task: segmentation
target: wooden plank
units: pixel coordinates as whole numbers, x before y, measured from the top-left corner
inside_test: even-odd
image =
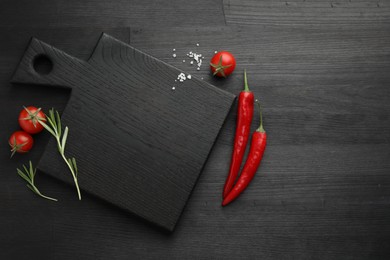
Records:
[[[180,57],[200,43],[199,51],[209,58],[216,48],[231,50],[236,56],[238,63],[236,72],[226,80],[217,80],[210,76],[207,65],[197,74],[207,81],[237,94],[242,86],[242,75],[235,73],[247,68],[251,88],[264,104],[264,118],[270,141],[261,167],[253,183],[237,203],[228,208],[219,208],[220,196],[228,168],[234,129],[235,115],[229,117],[207,165],[204,173],[187,209],[194,217],[182,221],[176,231],[190,232],[191,242],[179,244],[186,249],[174,252],[181,256],[186,252],[203,257],[202,250],[212,250],[215,258],[229,257],[236,258],[243,256],[250,258],[279,259],[288,255],[296,259],[307,258],[385,258],[388,253],[387,244],[390,240],[389,211],[385,209],[390,204],[390,198],[387,188],[390,182],[387,159],[389,155],[389,92],[387,86],[390,81],[389,44],[388,25],[379,25],[369,30],[334,28],[313,29],[308,26],[303,28],[248,27],[224,28],[177,28],[161,31],[157,29],[132,29],[131,43],[184,70],[192,71],[191,65],[183,64]],[[180,50],[181,54],[178,59],[173,59],[169,53],[172,47]],[[192,243],[200,244],[201,249],[189,249]],[[254,125],[259,121],[255,116]],[[167,255],[174,258],[174,253]]]
[[[264,1],[248,0],[224,0],[223,3],[227,25],[241,24],[242,25],[271,25],[291,27],[316,28],[341,28],[345,27],[354,28],[364,28],[377,27],[385,24],[389,25],[390,21],[390,5],[385,1],[340,0],[332,1],[300,0],[282,1],[262,0]]]
[[[357,259],[376,258],[386,258],[388,252],[387,245],[390,240],[389,208],[390,202],[390,180],[388,173],[390,169],[388,145],[312,145],[270,146],[265,155],[264,162],[253,182],[239,199],[229,207],[224,208],[220,206],[223,181],[228,168],[229,147],[221,146],[218,141],[215,147],[182,218],[173,234],[168,236],[160,233],[128,218],[114,209],[107,211],[107,206],[88,199],[83,205],[74,205],[74,210],[57,209],[54,213],[56,238],[53,243],[53,257],[64,259],[71,257],[74,252],[68,248],[80,248],[78,252],[81,258],[92,258],[96,255],[103,259],[114,255],[119,258],[125,258],[129,255],[139,258],[159,258],[182,259],[187,257],[210,258],[222,258],[228,256],[232,258],[263,258],[267,259],[284,258],[287,253],[296,258],[353,258]],[[76,241],[73,237],[83,237],[83,241]],[[94,241],[96,247],[89,247],[90,241]],[[85,215],[80,220],[80,211]]]
[[[170,26],[185,25],[189,26],[196,25],[206,25],[210,24],[221,25],[225,24],[222,5],[222,1],[216,0],[211,1],[205,0],[193,2],[184,2],[180,0],[172,0],[167,5],[165,1],[158,0],[151,3],[147,3],[141,0],[120,0],[113,2],[101,0],[86,0],[82,1],[72,0],[67,1],[57,0],[48,1],[40,0],[33,2],[26,0],[21,0],[16,4],[11,0],[3,0],[0,10],[0,27],[37,26],[54,28],[58,26],[68,26],[72,27],[89,26],[96,27],[100,26],[105,27],[146,26]]]
[[[81,203],[77,203],[73,189],[38,171],[36,182],[41,191],[59,199],[58,204],[49,203],[36,197],[25,185],[22,179],[16,175],[16,168],[31,160],[36,166],[49,139],[49,135],[45,133],[34,136],[34,148],[25,156],[16,155],[10,160],[6,141],[14,130],[19,129],[17,118],[23,105],[31,105],[40,106],[46,111],[53,106],[62,112],[69,98],[69,91],[65,90],[27,85],[11,85],[10,79],[19,62],[22,55],[26,48],[26,44],[33,35],[52,43],[76,57],[83,59],[88,59],[100,35],[104,31],[124,41],[129,43],[129,33],[128,28],[90,27],[79,27],[75,28],[61,27],[53,29],[39,27],[33,28],[27,26],[23,28],[0,28],[2,39],[0,43],[0,107],[2,111],[8,111],[0,117],[0,139],[4,141],[0,150],[0,211],[0,227],[2,231],[0,238],[2,249],[0,253],[0,259],[25,259],[27,251],[30,258],[53,259],[53,253],[55,249],[55,240],[61,240],[61,234],[55,231],[56,221],[61,222],[62,216],[58,212],[78,211],[81,217],[89,199],[93,204],[96,199],[85,196]]]
[[[66,147],[69,155],[77,157],[79,172],[79,181],[81,188],[170,231],[174,228],[197,180],[209,153],[234,99],[234,95],[220,90],[205,82],[194,78],[175,84],[175,80],[180,71],[107,35],[102,35],[89,63],[70,56],[36,39],[32,39],[12,79],[13,83],[22,83],[69,87],[73,92],[61,119],[71,130]],[[59,155],[55,141],[53,137],[40,161],[38,168],[54,177],[72,184],[73,180],[69,175],[69,171]],[[46,74],[39,74],[32,65],[37,57],[44,56],[53,63],[53,70]],[[172,85],[176,85],[176,90],[172,91]]]
[[[15,168],[28,159],[38,160],[47,139],[46,135],[39,136],[37,144],[28,157],[16,157],[10,161],[7,149],[0,149],[0,202],[1,243],[3,247],[0,253],[1,259],[25,259],[27,251],[30,258],[59,259],[79,258],[84,259],[162,259],[214,258],[283,259],[385,259],[389,256],[390,220],[388,120],[388,36],[389,28],[387,23],[371,24],[368,28],[362,23],[360,28],[346,25],[322,26],[320,31],[308,23],[304,26],[260,26],[240,28],[241,33],[225,34],[226,39],[219,36],[221,28],[186,28],[163,32],[158,30],[134,29],[131,35],[132,44],[165,61],[233,93],[237,93],[242,85],[242,75],[236,72],[248,68],[250,75],[250,84],[265,103],[265,122],[272,140],[267,149],[263,163],[253,183],[238,201],[227,208],[220,207],[222,188],[228,170],[233,134],[235,115],[230,114],[174,234],[166,235],[125,214],[117,208],[85,194],[81,202],[77,202],[73,190],[41,174],[38,180],[43,191],[60,199],[59,203],[51,204],[35,197],[14,174]],[[18,35],[12,28],[2,34],[0,68],[0,106],[5,113],[0,118],[0,138],[4,141],[17,126],[15,119],[21,105],[26,103],[45,104],[45,109],[67,103],[66,97],[58,89],[51,92],[49,88],[12,87],[8,82],[29,37],[42,31],[41,38],[78,57],[86,59],[97,39],[92,40],[85,37],[91,29],[74,28],[62,33],[61,29],[23,29]],[[234,53],[239,56],[237,71],[226,81],[216,80],[210,76],[205,65],[198,74],[180,60],[171,59],[173,46],[180,55],[194,49],[197,41],[204,55],[219,47],[224,48],[235,46]],[[344,120],[354,113],[364,116],[362,127],[350,126]],[[327,134],[324,128],[314,126],[315,122],[330,123],[334,126]],[[374,134],[364,129],[364,122],[371,122],[370,129]],[[299,114],[312,115],[296,122]],[[284,121],[276,127],[277,117]],[[278,18],[283,21],[285,13]],[[35,33],[24,35],[30,30]],[[336,115],[345,117],[337,120]]]
[[[180,68],[194,73],[208,82],[237,95],[243,86],[243,70],[247,69],[249,85],[257,97],[263,102],[265,125],[269,133],[269,145],[302,144],[357,144],[390,143],[390,102],[390,91],[388,87],[390,83],[390,43],[389,26],[384,25],[368,31],[332,28],[321,30],[306,28],[295,29],[259,27],[218,27],[157,29],[133,28],[131,32],[131,43],[153,55]],[[218,48],[229,50],[236,56],[237,66],[232,76],[225,80],[213,78],[210,74],[207,62]],[[182,62],[188,51],[197,49],[207,58],[200,71],[196,71],[188,62]],[[234,113],[228,120],[226,126],[230,133],[234,132]],[[231,135],[225,136],[221,134],[221,141],[231,143]],[[176,47],[178,56],[174,59],[169,52]],[[255,116],[253,130],[259,122]],[[201,44],[196,48],[195,43]]]

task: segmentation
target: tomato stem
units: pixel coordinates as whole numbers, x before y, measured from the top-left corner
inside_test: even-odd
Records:
[[[9,144],[12,148],[11,150],[11,154],[10,158],[11,158],[16,154],[14,153],[21,151],[22,153],[21,149],[28,143],[26,142],[21,144],[17,144],[16,137],[17,136],[14,136],[13,143],[14,144],[9,143]]]
[[[226,65],[227,66],[222,65],[222,59],[223,55],[221,53],[221,56],[220,56],[218,64],[216,64],[210,63],[211,66],[215,68],[215,73],[214,71],[213,76],[217,75],[218,73],[225,78],[226,78],[226,76],[224,71],[227,67],[228,68],[232,66],[232,64]]]

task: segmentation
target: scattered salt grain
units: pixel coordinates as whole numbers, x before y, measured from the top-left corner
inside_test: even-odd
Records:
[[[203,60],[202,54],[195,53],[191,51],[187,54],[188,57],[193,59],[190,63],[192,66],[194,63],[195,62],[197,66],[197,67],[201,67],[202,63],[202,58]]]
[[[192,65],[196,64],[197,66],[196,70],[199,71],[202,64],[202,61],[205,57],[201,54],[191,51],[189,51],[186,55],[190,60],[189,64],[190,63]],[[188,79],[188,80],[192,79],[192,76],[189,74],[180,73],[175,80],[175,82],[183,82]],[[175,58],[177,57],[176,50],[177,49],[173,48],[173,52],[172,57]],[[177,86],[173,86],[171,90],[175,90]],[[198,43],[196,43],[196,46],[198,47],[201,45]],[[185,63],[187,59],[183,59],[182,62]],[[218,51],[214,52],[217,53],[217,52]]]
[[[218,51],[214,51],[215,54],[219,52]]]
[[[177,77],[177,81],[178,79],[180,82],[184,82],[182,81],[186,80],[186,75],[184,73],[180,73]]]

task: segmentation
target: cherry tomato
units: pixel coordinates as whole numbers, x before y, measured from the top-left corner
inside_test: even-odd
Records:
[[[215,54],[212,58],[210,62],[210,68],[213,73],[213,75],[220,77],[225,77],[231,74],[234,70],[236,65],[236,61],[234,57],[231,52],[225,51],[220,51]]]
[[[42,131],[43,130],[43,126],[39,122],[40,120],[45,122],[46,121],[46,117],[44,113],[42,112],[41,108],[37,108],[33,106],[28,106],[30,107],[24,107],[24,109],[20,112],[18,120],[19,120],[19,124],[24,131],[30,134],[36,134]]]
[[[33,139],[31,135],[23,131],[17,131],[13,133],[9,139],[9,144],[11,147],[11,158],[16,152],[19,153],[25,153],[32,149],[33,143]]]

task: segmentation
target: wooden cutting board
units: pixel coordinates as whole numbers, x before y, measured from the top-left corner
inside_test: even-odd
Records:
[[[53,87],[66,87],[72,90],[70,99],[62,115],[62,123],[70,128],[66,149],[67,157],[77,157],[80,188],[168,230],[173,230],[200,174],[220,130],[235,98],[235,96],[194,77],[183,82],[174,82],[181,71],[122,42],[103,33],[88,62],[73,57],[45,43],[33,38],[19,64],[12,79],[13,83],[41,84]],[[39,163],[38,169],[74,186],[70,172],[58,153],[54,138],[52,137]],[[53,65],[50,71],[40,71],[35,65],[38,60],[47,60]]]

